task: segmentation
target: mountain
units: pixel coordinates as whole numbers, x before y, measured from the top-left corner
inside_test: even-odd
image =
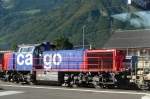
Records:
[[[51,41],[51,42],[60,36],[65,36],[69,38],[72,43],[76,46],[81,46],[82,44],[83,27],[84,27],[85,39],[85,44],[87,45],[91,44],[95,47],[102,47],[111,35],[111,30],[118,29],[124,29],[133,28],[128,23],[115,20],[112,19],[111,15],[122,13],[127,11],[127,5],[123,2],[121,2],[125,0],[69,0],[0,0],[0,45],[1,49],[10,48],[13,44],[30,43],[36,43],[46,41]],[[135,8],[131,8],[134,9],[135,11]]]

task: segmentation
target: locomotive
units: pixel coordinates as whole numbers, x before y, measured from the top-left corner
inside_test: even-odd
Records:
[[[141,67],[141,60],[142,62],[146,59],[144,57],[132,56],[126,56],[126,53],[120,50],[114,49],[93,49],[95,50],[88,49],[84,49],[62,50],[57,50],[55,49],[55,45],[48,43],[44,43],[40,44],[33,44],[21,45],[17,46],[19,47],[17,52],[5,52],[0,54],[1,58],[0,57],[1,67],[1,79],[6,81],[10,81],[18,83],[20,82],[29,83],[39,83],[44,82],[51,83],[53,82],[58,84],[59,85],[72,87],[85,86],[99,88],[110,88],[114,87],[125,88],[131,88],[131,86],[135,86],[141,89],[149,89],[150,83],[150,76],[149,67],[145,67],[143,63]]]

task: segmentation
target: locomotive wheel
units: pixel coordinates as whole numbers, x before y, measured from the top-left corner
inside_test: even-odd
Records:
[[[77,84],[73,84],[72,87],[74,88],[78,88],[78,85]]]
[[[150,88],[148,86],[144,85],[138,85],[138,88],[142,90],[148,90]]]
[[[99,89],[101,89],[101,86],[99,85],[94,85],[94,88]]]
[[[63,86],[61,87],[69,87],[69,84],[65,83],[61,85]]]
[[[115,85],[107,85],[107,88],[112,89],[116,88],[115,87]]]
[[[94,88],[99,89],[100,87],[100,85],[98,84],[99,83],[94,81],[92,84]]]
[[[102,84],[98,84],[96,81],[96,84],[93,84],[94,88],[99,89],[104,89],[105,87],[106,86]]]

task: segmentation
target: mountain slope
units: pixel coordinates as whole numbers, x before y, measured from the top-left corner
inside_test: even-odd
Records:
[[[53,41],[57,37],[61,35],[67,36],[70,40],[75,46],[81,46],[82,44],[83,26],[85,26],[84,31],[85,29],[85,41],[86,45],[92,44],[95,47],[99,47],[103,46],[103,45],[111,35],[110,31],[111,23],[111,14],[120,13],[121,13],[127,10],[125,4],[120,0],[112,0],[114,2],[111,2],[111,0],[80,0],[1,0],[4,2],[1,3],[0,10],[2,7],[2,12],[4,12],[2,16],[0,16],[0,46],[4,48],[7,48],[14,44],[27,43],[36,43],[44,41]],[[119,25],[119,28],[125,28],[130,27],[119,21],[114,21],[115,26],[112,27],[116,29]]]

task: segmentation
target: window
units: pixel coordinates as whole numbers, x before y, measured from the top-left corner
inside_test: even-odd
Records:
[[[19,49],[19,52],[33,52],[34,47],[23,47]]]

